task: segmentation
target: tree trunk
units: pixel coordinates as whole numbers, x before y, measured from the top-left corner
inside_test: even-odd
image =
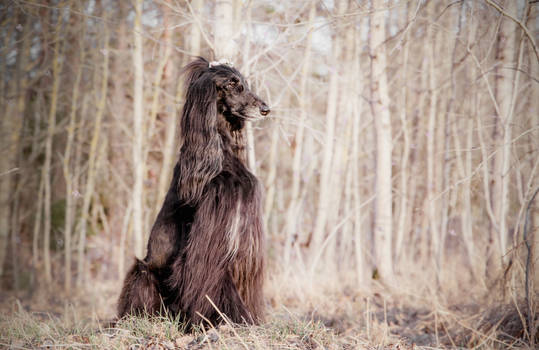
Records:
[[[352,129],[351,164],[350,162],[352,181],[352,190],[354,218],[354,229],[353,233],[354,245],[354,251],[356,266],[356,274],[357,280],[360,285],[366,281],[364,252],[366,251],[366,239],[364,239],[364,232],[362,223],[361,184],[359,173],[359,163],[358,158],[360,153],[359,141],[360,143],[360,123],[362,119],[363,104],[363,100],[360,96],[363,80],[361,75],[360,56],[361,39],[359,34],[354,27],[355,48],[354,52],[353,75],[353,85],[352,92],[356,97],[353,106],[352,116],[353,120],[352,125]]]
[[[75,133],[79,95],[79,91],[82,74],[82,67],[84,63],[85,56],[85,50],[84,41],[79,42],[80,51],[75,63],[76,73],[75,81],[73,85],[73,89],[69,121],[69,125],[67,129],[67,138],[63,161],[63,171],[66,187],[66,207],[64,231],[64,286],[65,292],[69,294],[71,290],[71,251],[72,245],[71,241],[75,209],[75,205],[73,191],[73,174],[71,170],[71,156]]]
[[[144,172],[145,166],[143,152],[144,118],[144,107],[143,80],[144,66],[143,53],[142,22],[142,0],[136,0],[135,5],[135,16],[133,33],[134,37],[133,62],[134,74],[134,89],[133,112],[133,170],[134,176],[133,195],[132,199],[133,205],[133,222],[134,244],[134,252],[136,257],[141,258],[144,256],[143,227],[143,190]]]
[[[499,108],[493,140],[496,146],[496,154],[494,160],[494,167],[492,194],[493,212],[498,221],[498,232],[493,232],[497,243],[493,258],[494,276],[498,275],[503,267],[508,262],[507,251],[507,238],[508,234],[507,219],[509,204],[509,197],[508,188],[510,177],[510,155],[512,147],[511,138],[513,113],[511,107],[513,86],[515,75],[513,69],[507,69],[515,64],[515,34],[516,26],[514,22],[507,18],[503,18],[498,33],[496,58],[499,63],[496,81],[496,99]],[[516,17],[517,1],[505,1],[505,10]]]
[[[105,25],[103,36],[103,53],[102,74],[99,99],[96,106],[97,110],[94,119],[94,126],[90,145],[87,175],[80,218],[78,226],[78,230],[79,240],[77,256],[77,286],[80,288],[86,279],[85,272],[85,260],[86,238],[87,228],[89,217],[89,211],[92,198],[94,193],[96,168],[97,168],[96,162],[98,150],[98,145],[100,137],[102,120],[105,111],[107,96],[109,68],[108,66],[109,56],[108,52],[109,48],[109,32]],[[84,118],[85,111],[81,116]]]
[[[439,215],[440,211],[439,200],[437,197],[439,190],[439,178],[436,172],[436,156],[435,158],[437,135],[435,130],[443,128],[443,124],[439,123],[438,118],[438,92],[436,72],[437,65],[436,58],[438,38],[438,32],[432,24],[428,26],[427,43],[428,57],[429,67],[428,76],[430,99],[427,134],[427,194],[425,204],[425,208],[428,218],[428,231],[430,235],[430,242],[429,255],[435,265],[437,272],[438,268],[437,258],[439,254],[438,249],[440,245],[440,233],[438,223],[440,219]],[[435,4],[431,2],[429,13],[432,18],[436,15]]]
[[[218,0],[215,5],[215,24],[214,31],[215,35],[214,40],[214,49],[215,59],[226,59],[230,60],[234,57],[235,51],[233,36],[234,32],[233,21],[233,0]]]
[[[339,73],[341,50],[341,38],[338,28],[333,38],[332,67],[328,88],[329,89],[326,110],[325,131],[323,147],[323,154],[322,163],[320,171],[319,196],[315,223],[310,244],[310,249],[311,259],[316,255],[321,254],[320,250],[324,241],[328,211],[330,207],[331,177],[331,167],[333,159],[334,139],[335,126],[337,117],[337,110],[339,95]],[[341,0],[337,4],[339,16],[346,12],[347,0]]]
[[[407,116],[407,106],[408,102],[407,87],[402,88],[402,94],[400,118],[403,136],[403,142],[400,169],[400,199],[399,212],[396,236],[395,249],[395,260],[399,263],[402,253],[403,247],[404,235],[408,230],[408,225],[409,219],[407,216],[407,206],[412,204],[408,197],[408,164],[410,152],[410,140]],[[408,77],[409,43],[409,31],[406,31],[405,36],[402,40],[404,41],[404,46],[402,50],[402,83],[404,87],[407,83]],[[403,15],[406,19],[406,26],[409,19],[409,5],[405,6]]]
[[[308,20],[309,25],[307,29],[308,33],[306,40],[302,69],[300,80],[299,103],[299,112],[300,114],[295,136],[293,161],[292,168],[292,181],[291,192],[286,221],[286,232],[284,252],[284,266],[288,268],[290,259],[292,247],[297,238],[297,233],[298,229],[297,225],[300,207],[299,202],[301,171],[301,164],[303,149],[305,122],[309,111],[308,94],[308,80],[310,73],[311,57],[312,35],[316,13],[316,2],[311,0],[311,3]]]
[[[4,277],[4,268],[9,238],[10,229],[11,210],[16,172],[19,171],[17,161],[17,155],[19,152],[21,131],[23,123],[27,82],[27,76],[26,72],[28,61],[31,38],[29,34],[31,21],[26,18],[23,28],[18,37],[19,45],[17,51],[16,76],[16,81],[12,84],[13,90],[7,92],[17,97],[15,104],[7,101],[7,106],[4,106],[6,112],[5,116],[13,116],[4,118],[0,121],[1,131],[0,143],[1,149],[6,151],[0,158],[0,278]],[[16,233],[11,230],[12,234]]]
[[[46,143],[45,159],[42,171],[42,175],[44,179],[44,228],[43,255],[45,270],[45,279],[48,284],[52,283],[52,278],[50,254],[51,212],[51,202],[52,198],[51,189],[51,174],[52,148],[53,141],[56,125],[56,115],[60,77],[62,66],[60,58],[60,53],[62,42],[60,39],[62,20],[62,16],[58,16],[54,38],[55,43],[54,50],[52,73],[53,84],[52,88],[48,124]]]
[[[372,7],[374,11],[371,16],[370,39],[371,63],[371,106],[376,132],[376,194],[374,232],[375,258],[377,268],[383,280],[390,281],[393,275],[392,256],[392,163],[391,157],[392,151],[392,142],[390,104],[386,70],[386,56],[384,41],[386,40],[385,27],[386,12],[381,10],[388,5],[383,0],[372,0]]]

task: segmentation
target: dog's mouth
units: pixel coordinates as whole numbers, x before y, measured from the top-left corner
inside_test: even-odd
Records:
[[[247,121],[256,121],[262,119],[267,116],[270,112],[270,111],[269,107],[265,106],[265,108],[260,107],[260,108],[253,107],[246,110],[238,111],[230,111],[230,114],[238,118],[240,118]]]

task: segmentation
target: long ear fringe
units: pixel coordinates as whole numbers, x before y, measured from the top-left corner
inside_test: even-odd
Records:
[[[181,122],[181,133],[183,141],[179,159],[180,171],[178,183],[178,193],[180,200],[187,204],[194,204],[200,200],[206,185],[221,172],[223,159],[222,140],[217,128],[217,89],[210,75],[203,76],[206,69],[201,69],[204,61],[207,69],[207,61],[200,58],[187,66],[187,87],[186,100],[183,110]]]
[[[204,72],[209,68],[209,61],[202,57],[197,57],[196,59],[188,64],[182,69],[181,74],[186,74],[185,82],[185,86],[184,91],[188,91],[188,90],[192,83],[199,79]]]

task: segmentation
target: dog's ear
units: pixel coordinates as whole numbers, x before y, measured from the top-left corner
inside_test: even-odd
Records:
[[[217,119],[217,90],[214,82],[210,74],[200,73],[198,69],[194,69],[198,72],[189,72],[189,84],[186,95],[186,99],[181,120],[181,133],[183,144],[181,148],[179,161],[180,171],[178,185],[178,193],[180,200],[187,204],[195,204],[202,196],[204,187],[217,175],[221,172],[223,159],[222,140],[218,132]]]
[[[185,75],[185,91],[187,91],[191,85],[201,77],[201,75],[209,69],[209,62],[202,57],[197,57],[196,59],[185,66],[182,70],[180,75]]]

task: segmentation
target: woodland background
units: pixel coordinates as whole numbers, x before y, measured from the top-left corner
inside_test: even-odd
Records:
[[[13,0],[0,3],[0,275],[2,295],[20,299],[30,309],[50,310],[70,299],[102,305],[99,317],[112,317],[121,282],[135,255],[142,258],[151,226],[163,200],[179,150],[178,119],[184,92],[180,69],[198,54],[211,59],[228,58],[247,78],[251,86],[272,108],[269,118],[248,128],[249,164],[265,186],[264,219],[268,237],[268,298],[271,305],[308,304],[312,295],[325,296],[329,289],[340,295],[396,290],[443,304],[480,302],[524,304],[522,324],[532,342],[537,324],[539,237],[539,199],[531,200],[539,185],[539,2],[520,0],[443,0],[299,1],[234,0],[32,1]],[[3,298],[7,308],[14,299]]]

